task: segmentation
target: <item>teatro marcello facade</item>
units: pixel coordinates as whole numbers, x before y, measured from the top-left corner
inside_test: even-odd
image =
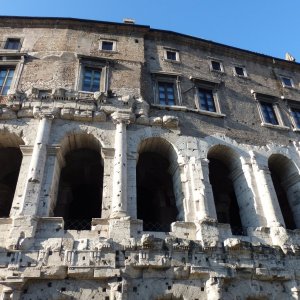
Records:
[[[132,20],[116,23],[66,18],[2,17],[0,22],[0,299],[49,300],[93,299],[114,300],[235,300],[300,299],[300,66],[289,54],[284,60],[169,31],[153,29],[148,26],[136,25]]]

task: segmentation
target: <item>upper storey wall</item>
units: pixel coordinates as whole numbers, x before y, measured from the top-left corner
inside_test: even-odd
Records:
[[[69,89],[81,89],[78,85],[80,74],[79,66],[81,58],[79,57],[84,56],[84,60],[98,61],[104,65],[109,62],[110,67],[108,77],[108,85],[111,90],[117,94],[124,94],[124,88],[128,89],[131,94],[139,96],[140,92],[141,72],[141,66],[144,62],[144,46],[143,33],[133,28],[119,28],[115,26],[90,26],[77,24],[73,26],[56,26],[54,22],[48,24],[26,24],[22,29],[20,23],[15,28],[13,24],[0,24],[0,37],[1,45],[0,55],[10,51],[3,49],[8,38],[21,38],[21,45],[19,51],[26,54],[24,66],[19,78],[17,88],[25,91],[33,86],[42,89],[64,88]],[[113,43],[114,47],[113,51],[109,51],[101,50],[102,41],[108,41]]]
[[[155,92],[155,84],[160,81],[171,81],[172,77],[177,84],[176,89],[180,86],[181,99],[175,101],[178,106],[183,106],[182,111],[195,111],[190,113],[184,112],[180,114],[185,135],[212,135],[216,133],[224,134],[234,139],[250,144],[255,143],[263,145],[267,142],[274,141],[285,144],[291,139],[299,139],[299,134],[293,131],[295,127],[294,121],[291,115],[291,102],[294,106],[300,99],[300,65],[295,63],[276,59],[270,57],[228,47],[171,33],[152,31],[145,38],[145,55],[147,63],[144,85],[145,94],[149,96],[148,100],[159,105],[159,97]],[[199,87],[205,89],[211,89],[214,95],[217,114],[208,114],[199,108],[199,99],[196,92]],[[274,106],[274,112],[278,119],[279,125],[271,126],[265,122],[260,102],[265,100]],[[282,76],[292,80],[292,87],[283,87]],[[166,51],[177,52],[176,60],[171,60],[166,57]],[[212,70],[212,61],[220,62],[221,71]],[[235,67],[243,69],[245,76],[237,76]]]

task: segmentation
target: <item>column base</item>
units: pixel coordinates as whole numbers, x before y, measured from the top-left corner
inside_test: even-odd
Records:
[[[116,212],[112,212],[109,218],[111,219],[115,219],[126,218],[126,217],[130,218],[125,211],[114,211]]]

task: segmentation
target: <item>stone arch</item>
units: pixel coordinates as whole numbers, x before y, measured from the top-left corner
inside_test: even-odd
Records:
[[[20,149],[20,145],[24,145],[24,141],[17,135],[13,133],[6,131],[0,131],[0,195],[0,217],[9,217],[12,204],[18,180],[20,169],[22,161],[22,153]]]
[[[62,161],[60,170],[57,172],[59,175],[59,181],[57,193],[57,199],[54,211],[54,216],[63,217],[65,222],[65,229],[75,229],[77,230],[90,229],[92,218],[101,218],[103,181],[103,161],[101,155],[101,142],[91,134],[83,133],[73,133],[65,136],[61,142],[58,156]]]
[[[223,223],[230,223],[232,234],[237,235],[241,235],[246,234],[246,228],[253,225],[253,219],[251,210],[255,212],[253,200],[253,194],[247,183],[246,179],[243,172],[243,168],[242,164],[243,158],[237,151],[226,145],[217,144],[211,147],[208,152],[207,157],[209,161],[209,179],[212,187],[218,222]]]
[[[182,203],[182,191],[178,161],[178,155],[173,145],[165,139],[160,137],[152,137],[143,140],[139,145],[138,150],[138,158],[136,171],[137,177],[137,217],[144,221],[144,230],[149,231],[169,231],[171,223],[180,219],[184,215]]]
[[[280,154],[272,154],[268,160],[268,166],[271,173],[272,180],[282,214],[285,222],[286,228],[291,229],[300,228],[300,179],[299,170],[293,161],[289,158],[284,155]]]

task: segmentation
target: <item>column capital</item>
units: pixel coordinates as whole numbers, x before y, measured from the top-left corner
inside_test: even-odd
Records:
[[[31,156],[33,152],[33,147],[35,146],[31,145],[20,145],[20,149],[24,157],[25,156]]]
[[[101,154],[103,158],[113,159],[114,158],[115,150],[114,148],[101,148]]]
[[[128,111],[123,112],[121,111],[117,111],[111,114],[112,120],[114,124],[118,124],[122,123],[126,125],[127,125],[133,122],[135,117],[133,113]]]

